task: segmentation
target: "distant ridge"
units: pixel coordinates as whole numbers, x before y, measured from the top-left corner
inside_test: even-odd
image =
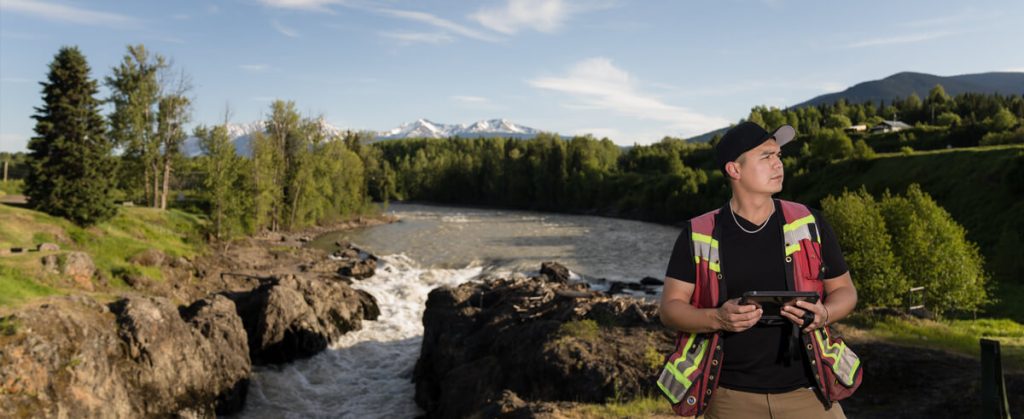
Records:
[[[849,103],[877,102],[881,101],[890,102],[895,99],[903,99],[915,93],[923,100],[929,92],[936,84],[942,85],[947,94],[955,96],[964,93],[1000,94],[1007,95],[1024,94],[1024,72],[991,72],[950,76],[939,76],[930,74],[913,72],[900,72],[882,79],[859,83],[840,92],[821,95],[792,106],[794,108],[834,103],[840,99],[844,99]],[[729,127],[724,127],[687,139],[691,142],[708,142],[717,134],[723,134]]]
[[[840,92],[821,95],[793,106],[795,107],[812,106],[822,104],[831,104],[842,98],[852,103],[874,102],[905,98],[915,93],[923,100],[936,84],[942,85],[947,94],[956,95],[964,93],[1003,94],[1024,94],[1024,72],[993,72],[952,76],[939,76],[923,73],[901,72],[882,79],[860,83]]]

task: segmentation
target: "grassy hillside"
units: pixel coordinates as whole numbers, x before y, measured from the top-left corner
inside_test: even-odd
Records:
[[[126,260],[145,249],[156,248],[171,256],[192,256],[203,250],[201,231],[204,220],[196,215],[176,210],[162,211],[150,208],[120,208],[117,216],[109,221],[89,228],[81,228],[63,219],[32,210],[0,204],[0,249],[19,247],[33,249],[41,242],[59,243],[61,250],[57,252],[27,252],[0,256],[0,306],[14,305],[37,296],[60,293],[71,288],[72,284],[56,275],[43,273],[41,258],[50,253],[64,254],[77,250],[86,252],[92,257],[97,269],[97,275],[115,287],[125,286],[121,278],[126,274],[138,272],[158,281],[163,277],[159,269],[136,266]]]
[[[856,189],[863,185],[869,192],[878,197],[887,189],[901,193],[912,183],[917,183],[968,230],[968,238],[978,244],[988,259],[994,258],[996,245],[1006,232],[1014,232],[1020,237],[1024,230],[1024,182],[1024,144],[929,151],[907,154],[893,153],[880,155],[876,158],[864,161],[845,161],[787,180],[785,194],[801,202],[817,203],[826,196],[839,194],[845,189]],[[1019,249],[1006,249],[1021,255]]]

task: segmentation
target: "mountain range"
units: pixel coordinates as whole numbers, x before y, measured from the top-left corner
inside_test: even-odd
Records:
[[[517,124],[505,119],[494,119],[477,121],[471,124],[447,124],[434,122],[426,119],[419,119],[387,131],[376,132],[376,141],[412,138],[446,138],[455,137],[470,138],[493,137],[520,138],[532,138],[542,131]],[[251,156],[251,146],[252,134],[263,129],[263,121],[256,121],[246,124],[227,124],[229,135],[235,147],[236,153],[245,156]],[[184,154],[191,157],[203,154],[197,137],[190,137],[185,140],[182,150]],[[343,134],[347,129],[335,127],[324,120],[320,118],[319,123],[322,130],[332,136]]]

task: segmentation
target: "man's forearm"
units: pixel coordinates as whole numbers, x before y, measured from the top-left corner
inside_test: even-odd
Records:
[[[719,326],[715,316],[716,309],[701,309],[694,307],[688,303],[678,300],[671,300],[661,306],[659,312],[662,323],[666,326],[675,330],[692,333],[701,333],[712,332],[718,330]]]
[[[823,304],[825,307],[828,315],[826,324],[832,324],[844,318],[852,312],[856,305],[857,301],[857,297],[856,290],[851,287],[841,287],[829,293]]]

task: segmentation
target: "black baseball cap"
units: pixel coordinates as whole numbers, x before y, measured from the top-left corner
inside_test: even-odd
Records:
[[[715,147],[716,160],[720,170],[725,174],[725,164],[736,160],[739,156],[761,144],[766,140],[774,138],[778,145],[781,146],[793,140],[795,136],[795,129],[789,125],[782,125],[773,132],[769,132],[756,123],[745,121],[728,130]]]

